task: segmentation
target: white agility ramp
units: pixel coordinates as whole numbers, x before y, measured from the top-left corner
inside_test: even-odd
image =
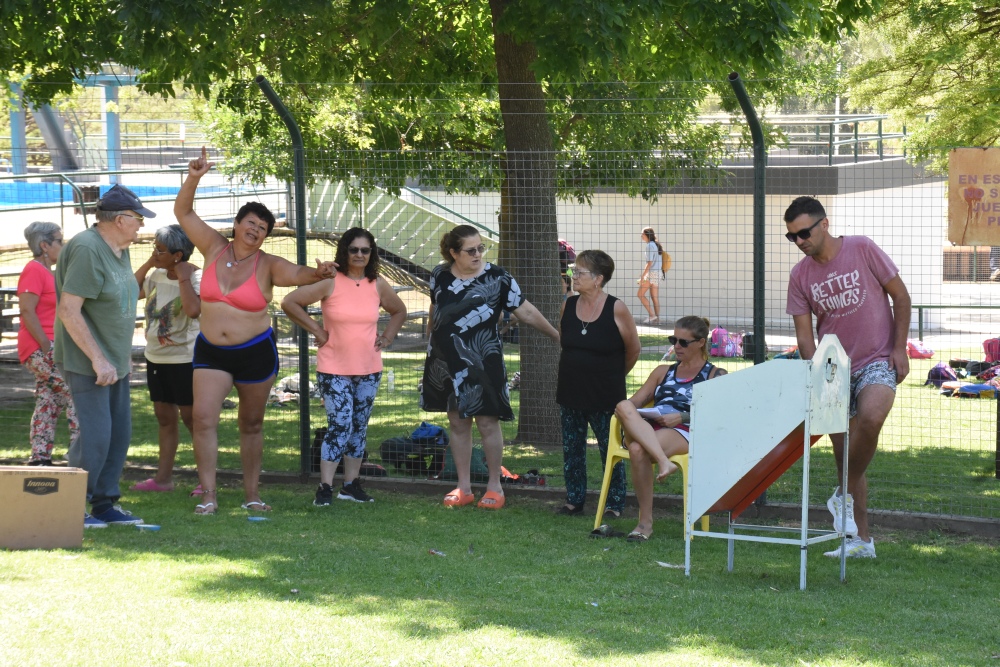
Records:
[[[800,549],[800,588],[805,589],[807,547],[812,544],[845,537],[842,532],[808,529],[810,448],[823,434],[845,433],[842,489],[846,484],[851,363],[835,334],[823,337],[812,360],[775,360],[695,385],[693,396],[688,476],[688,499],[685,512],[685,573],[690,575],[692,535],[725,539],[729,542],[729,571],[733,569],[735,540],[797,545]],[[798,459],[802,458],[802,527],[792,528],[735,523],[741,513]],[[702,515],[715,512],[730,512],[729,529],[726,533],[694,530],[695,524]],[[746,534],[740,531],[799,533],[795,538]],[[845,558],[841,556],[841,580],[845,578]]]

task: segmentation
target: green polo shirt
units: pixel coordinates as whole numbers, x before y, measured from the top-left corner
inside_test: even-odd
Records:
[[[96,229],[92,227],[78,234],[66,243],[60,254],[55,274],[57,296],[60,300],[64,292],[84,298],[81,314],[87,326],[108,361],[115,366],[119,378],[123,378],[129,373],[131,352],[139,290],[132,268],[128,249],[123,250],[118,258]],[[91,360],[78,346],[57,317],[55,325],[55,361],[67,370],[78,374],[95,376]]]

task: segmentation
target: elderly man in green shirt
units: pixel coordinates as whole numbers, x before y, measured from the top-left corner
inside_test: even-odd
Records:
[[[84,528],[103,528],[110,524],[133,525],[143,522],[116,504],[120,497],[119,483],[131,438],[131,418],[129,376],[131,369],[131,350],[138,296],[138,285],[134,278],[128,247],[136,239],[145,217],[155,217],[132,191],[116,184],[98,201],[95,225],[73,237],[64,247],[55,275],[58,300],[54,358],[68,384],[79,414],[80,438],[69,454],[70,464],[88,471],[87,498],[92,510],[85,517]]]

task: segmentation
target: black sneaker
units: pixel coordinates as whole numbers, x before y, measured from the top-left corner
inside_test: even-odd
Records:
[[[338,494],[337,498],[341,500],[347,500],[361,503],[374,502],[374,498],[370,497],[361,487],[359,480],[356,479],[348,485],[343,485]]]
[[[313,503],[316,506],[327,506],[331,505],[333,497],[333,490],[331,485],[323,483],[321,483],[318,488]]]
[[[43,458],[39,459],[33,459],[28,461],[27,466],[55,466],[51,459]]]

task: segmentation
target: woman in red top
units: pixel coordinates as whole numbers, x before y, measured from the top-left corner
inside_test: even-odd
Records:
[[[174,214],[184,231],[206,259],[201,285],[201,332],[196,340],[193,363],[194,375],[193,444],[203,498],[196,508],[196,514],[213,514],[217,511],[216,474],[218,451],[218,425],[223,401],[234,385],[239,395],[238,419],[245,499],[243,509],[266,512],[271,509],[259,496],[259,479],[263,450],[262,428],[266,403],[277,369],[276,341],[267,308],[275,286],[295,286],[311,284],[333,275],[334,263],[317,261],[317,268],[301,266],[262,251],[262,244],[275,225],[274,215],[262,204],[248,201],[236,214],[231,241],[203,221],[193,209],[194,196],[200,179],[214,166],[203,147],[201,156],[189,163],[189,171],[175,201]]]
[[[60,226],[50,222],[32,222],[26,227],[24,234],[33,256],[20,275],[17,288],[20,323],[18,335],[18,358],[36,377],[36,404],[30,427],[31,456],[27,465],[51,465],[56,423],[60,412],[65,409],[70,430],[70,447],[78,439],[79,427],[73,402],[68,387],[54,364],[52,343],[56,304],[55,280],[51,268],[56,262],[62,248],[63,236]]]

